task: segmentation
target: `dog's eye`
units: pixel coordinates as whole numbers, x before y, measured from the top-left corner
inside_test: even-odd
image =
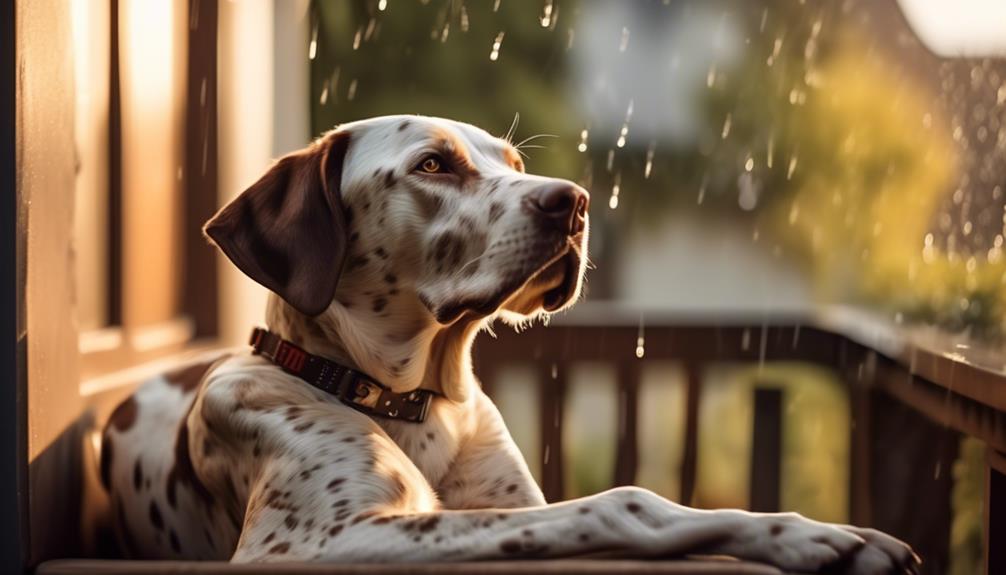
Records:
[[[420,163],[417,167],[417,171],[419,171],[430,174],[447,173],[449,171],[442,160],[436,156],[428,156],[420,162]]]

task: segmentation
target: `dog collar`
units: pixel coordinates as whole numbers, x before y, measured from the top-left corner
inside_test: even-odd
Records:
[[[309,353],[278,335],[261,328],[253,328],[250,343],[255,353],[268,359],[287,372],[300,378],[318,389],[335,396],[345,404],[366,414],[414,422],[422,422],[426,419],[434,392],[420,389],[404,393],[397,393],[362,373],[322,357]]]

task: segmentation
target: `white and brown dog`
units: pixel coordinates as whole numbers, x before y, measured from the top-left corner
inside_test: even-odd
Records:
[[[327,562],[457,561],[495,558],[562,557],[605,551],[631,557],[716,554],[769,563],[788,570],[815,571],[838,563],[843,571],[868,574],[917,572],[918,560],[907,545],[878,531],[816,522],[794,514],[755,514],[734,510],[702,511],[680,506],[641,488],[624,488],[548,506],[494,406],[481,390],[470,365],[472,339],[495,318],[515,324],[564,308],[577,299],[586,261],[588,193],[571,182],[526,174],[518,151],[508,142],[462,122],[398,115],[343,125],[299,152],[287,156],[206,224],[206,233],[243,272],[272,291],[267,313],[268,333],[258,333],[256,353],[218,354],[147,382],[114,412],[103,436],[102,477],[110,492],[121,545],[132,557]]]

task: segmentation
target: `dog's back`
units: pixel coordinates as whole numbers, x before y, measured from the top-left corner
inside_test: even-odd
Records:
[[[185,421],[202,380],[215,364],[229,354],[214,353],[194,359],[173,370],[144,381],[136,391],[116,408],[103,430],[101,456],[101,479],[110,496],[121,552],[133,558],[176,558],[227,559],[236,542],[238,528],[221,524],[222,516],[211,512],[211,505],[203,500],[188,456],[189,444]]]

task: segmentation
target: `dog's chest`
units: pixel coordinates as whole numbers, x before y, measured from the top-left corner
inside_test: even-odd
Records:
[[[437,485],[449,469],[459,452],[462,440],[469,431],[470,423],[464,412],[443,399],[436,399],[431,406],[430,414],[424,422],[416,423],[385,419],[379,419],[378,423],[420,471],[431,485]]]

